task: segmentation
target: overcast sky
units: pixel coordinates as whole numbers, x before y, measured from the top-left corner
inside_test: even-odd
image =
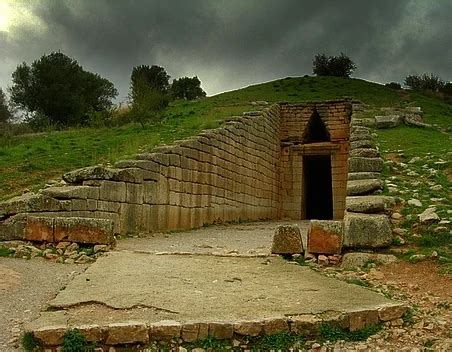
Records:
[[[124,100],[127,95],[132,66],[143,64],[164,66],[172,78],[198,75],[208,96],[256,83],[291,76],[299,76],[312,73],[312,59],[317,52],[335,56],[344,51],[359,66],[353,76],[383,83],[390,81],[402,81],[407,74],[432,72],[447,80],[452,80],[452,0],[217,0],[0,0],[0,86],[4,89],[11,84],[11,75],[18,64],[24,61],[30,64],[36,59],[53,51],[60,51],[76,59],[86,69],[97,73],[113,82],[120,92],[118,101]]]

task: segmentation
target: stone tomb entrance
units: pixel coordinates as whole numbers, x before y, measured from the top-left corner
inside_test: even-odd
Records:
[[[309,103],[292,105],[286,104],[281,104],[281,117],[282,121],[281,132],[281,177],[282,181],[281,218],[295,219],[342,220],[344,215],[348,167],[349,131],[349,125],[351,110],[350,105],[345,102],[326,102],[322,103]]]
[[[304,217],[307,219],[314,219],[329,220],[333,219],[332,179],[331,174],[331,157],[328,155],[308,155],[303,157],[304,199],[302,199],[302,209],[304,208],[305,212]]]

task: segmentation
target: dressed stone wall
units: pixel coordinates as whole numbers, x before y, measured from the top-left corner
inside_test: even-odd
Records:
[[[111,241],[112,236],[106,229],[115,234],[121,234],[189,229],[211,224],[231,221],[291,218],[304,219],[303,190],[303,156],[310,154],[326,154],[331,156],[334,205],[334,219],[342,219],[344,210],[347,175],[348,125],[351,111],[350,103],[343,101],[321,103],[287,104],[276,104],[259,112],[246,113],[242,116],[230,118],[221,128],[205,131],[192,138],[156,148],[152,153],[140,154],[131,159],[117,162],[113,168],[98,166],[84,168],[67,173],[62,178],[67,182],[64,186],[47,188],[36,194],[30,193],[0,203],[0,239],[24,239],[53,242],[68,240],[73,242],[98,243]],[[331,138],[328,142],[303,144],[303,135],[314,110],[319,114],[326,127]],[[104,219],[100,231],[98,219]]]

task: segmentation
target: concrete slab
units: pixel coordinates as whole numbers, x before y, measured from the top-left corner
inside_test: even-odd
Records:
[[[164,318],[170,313],[179,321],[199,320],[200,317],[207,320],[259,319],[277,316],[308,314],[315,314],[330,310],[339,311],[352,311],[359,307],[364,310],[392,302],[385,298],[367,289],[323,276],[306,267],[292,264],[278,257],[266,258],[237,258],[182,255],[157,255],[122,251],[108,254],[100,259],[83,273],[76,278],[50,302],[50,306],[56,308],[68,308],[93,303],[116,309],[131,309],[135,307],[145,307],[165,313]],[[160,319],[157,313],[155,318]]]
[[[293,221],[286,222],[263,222],[233,225],[227,225],[213,226],[195,230],[172,233],[158,233],[142,238],[128,238],[120,240],[117,245],[117,250],[127,250],[137,252],[149,253],[194,254],[204,254],[224,256],[266,256],[271,254],[271,247],[276,227],[283,224],[298,224],[303,237],[306,238],[309,225],[309,221],[301,221],[297,222]],[[304,246],[306,241],[304,238]]]

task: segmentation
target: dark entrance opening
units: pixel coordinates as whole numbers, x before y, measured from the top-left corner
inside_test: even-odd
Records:
[[[303,159],[305,204],[304,205],[306,219],[310,219],[329,220],[333,219],[333,206],[332,187],[331,164],[331,157],[328,155],[323,155],[319,156],[305,156]]]
[[[303,143],[307,144],[309,143],[326,142],[330,141],[330,135],[323,121],[317,111],[315,110],[311,116],[309,120],[306,128],[303,134]]]

